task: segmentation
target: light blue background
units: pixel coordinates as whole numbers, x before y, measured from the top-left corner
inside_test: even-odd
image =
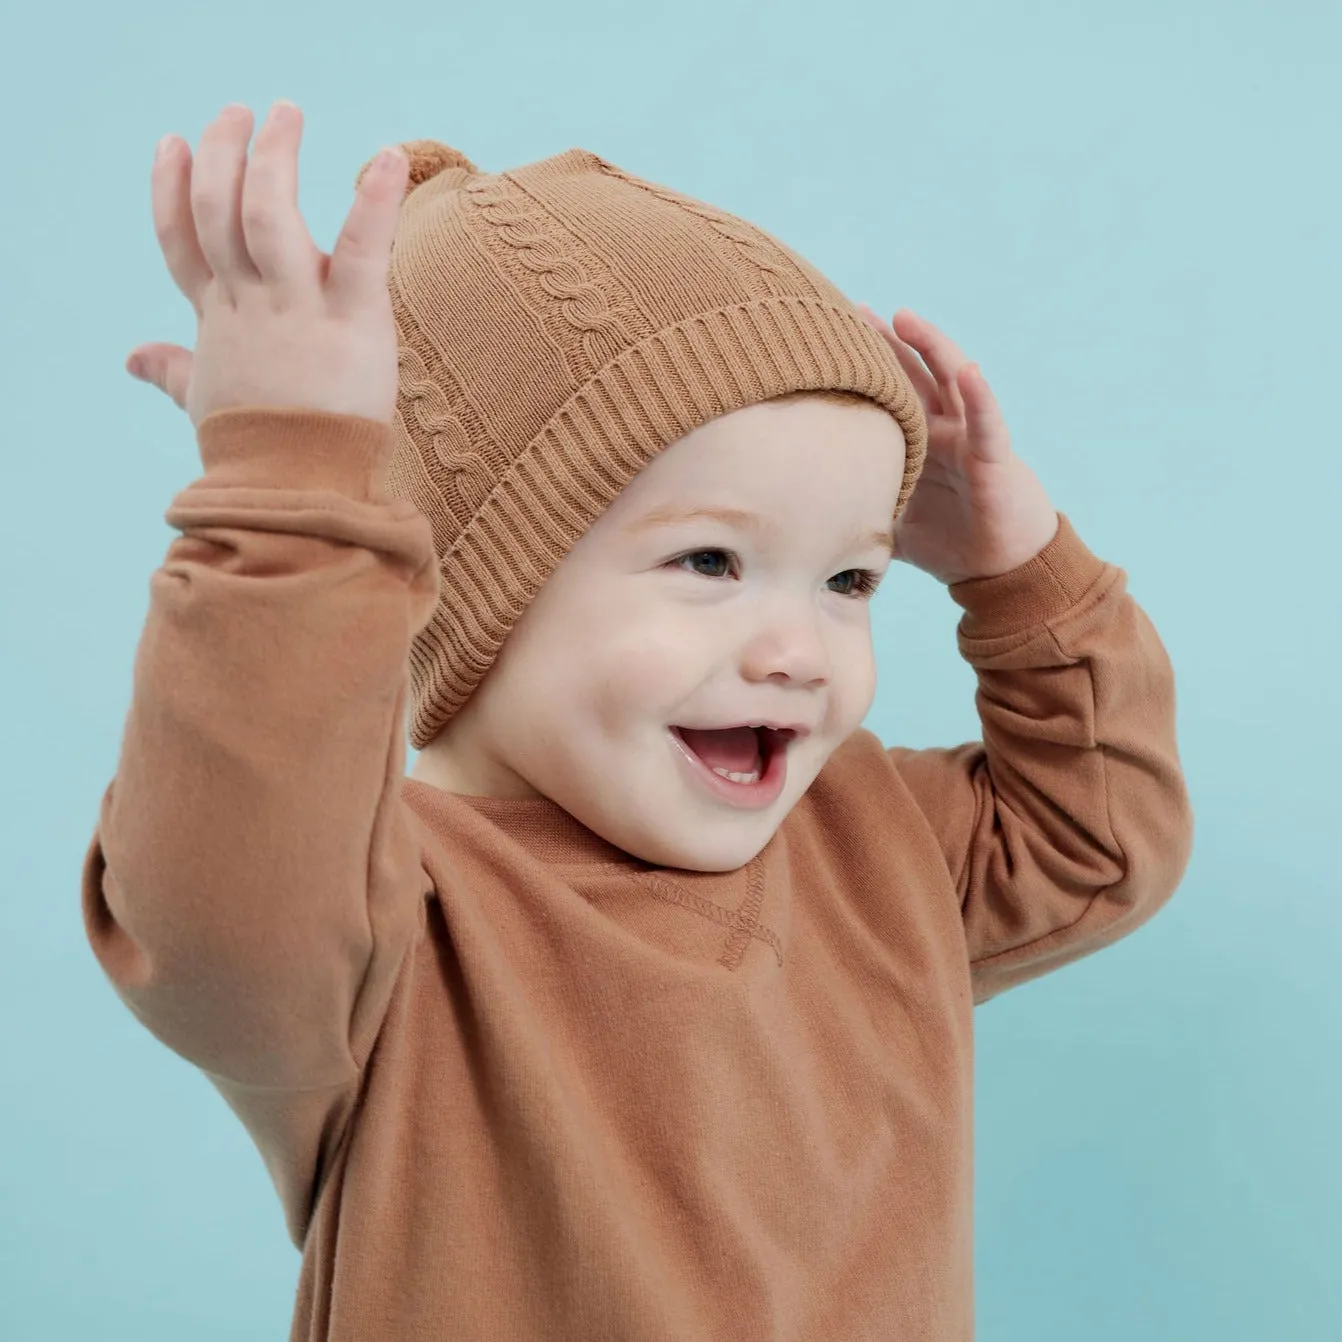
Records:
[[[494,170],[578,146],[761,223],[884,313],[907,304],[939,324],[984,366],[1024,455],[1093,550],[1123,567],[1176,665],[1180,744],[1197,816],[1195,855],[1180,892],[1156,920],[1116,947],[1002,997],[977,1013],[977,1313],[985,1342],[1334,1342],[1342,1336],[1339,902],[1338,538],[1342,525],[1338,230],[1342,10],[1325,3],[923,4],[833,1],[804,8],[743,0],[489,5],[90,4],[9,12],[0,270],[4,402],[2,563],[4,714],[0,1159],[0,1336],[8,1342],[284,1339],[299,1265],[266,1174],[242,1127],[203,1078],[143,1031],[102,978],[82,935],[79,866],[116,759],[151,575],[172,537],[163,510],[200,469],[189,421],[164,397],[123,373],[126,352],[147,339],[192,344],[195,319],[168,277],[150,225],[149,170],[154,141],[170,130],[190,139],[235,99],[263,117],[274,97],[295,99],[306,113],[300,204],[320,246],[333,245],[359,168],[385,141],[440,138]],[[944,745],[979,737],[972,672],[955,651],[957,606],[925,575],[898,567],[875,604],[883,682],[868,724],[890,743]]]

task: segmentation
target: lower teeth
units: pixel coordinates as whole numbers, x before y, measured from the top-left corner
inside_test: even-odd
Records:
[[[750,784],[758,782],[761,776],[760,772],[742,773],[733,773],[721,767],[713,767],[712,772],[737,783]]]

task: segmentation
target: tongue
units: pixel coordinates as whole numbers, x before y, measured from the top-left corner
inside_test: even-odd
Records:
[[[762,767],[757,731],[747,727],[725,729],[707,730],[681,728],[680,732],[686,743],[710,768],[724,768],[731,772],[750,773]]]

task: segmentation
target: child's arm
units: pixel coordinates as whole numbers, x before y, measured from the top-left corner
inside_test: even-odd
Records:
[[[960,652],[976,669],[983,739],[948,749],[886,750],[936,834],[960,896],[976,1004],[1098,950],[1135,930],[1168,901],[1189,865],[1194,821],[1176,746],[1174,673],[1158,633],[1126,590],[1126,574],[1092,554],[1061,514],[1057,534],[1038,557],[1006,575],[953,586],[950,594],[967,612],[956,637]]]
[[[894,349],[922,401],[929,426],[923,475],[896,527],[897,557],[941,580],[966,613],[958,632],[959,650],[979,674],[977,703],[984,740],[949,749],[887,752],[936,832],[959,891],[977,1003],[1125,936],[1157,911],[1174,891],[1191,858],[1193,818],[1176,746],[1174,677],[1165,649],[1147,616],[1126,593],[1126,574],[1092,554],[1053,505],[1035,473],[1014,452],[997,401],[979,369],[937,327],[909,312],[897,313],[898,332],[867,309],[867,319]]]
[[[369,175],[324,275],[292,201],[298,128],[273,117],[262,130],[246,175],[251,211],[229,211],[229,185],[242,179],[251,120],[226,111],[203,135],[194,181],[180,147],[155,169],[155,217],[169,266],[201,318],[196,352],[158,358],[147,374],[183,405],[196,425],[205,474],[174,498],[165,520],[182,531],[150,582],[150,608],[135,660],[133,694],[115,777],[107,790],[83,870],[83,911],[93,951],[123,1000],[155,1036],[208,1073],[264,1127],[272,1093],[340,1087],[358,1076],[381,1021],[398,965],[418,928],[426,882],[412,819],[400,803],[409,640],[435,608],[437,570],[429,525],[410,503],[388,501],[382,489],[396,390],[396,346],[384,274],[406,167]],[[242,274],[250,244],[260,274]]]

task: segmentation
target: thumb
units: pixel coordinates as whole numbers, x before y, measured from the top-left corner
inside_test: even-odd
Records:
[[[126,362],[126,370],[133,376],[159,388],[183,410],[186,406],[186,397],[191,375],[193,356],[191,351],[181,346],[154,343],[141,346],[132,351]]]

